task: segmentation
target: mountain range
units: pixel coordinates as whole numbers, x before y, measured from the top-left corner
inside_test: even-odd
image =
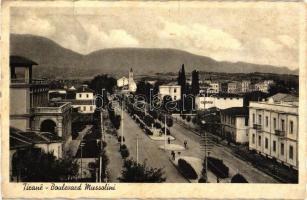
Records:
[[[34,68],[34,76],[38,77],[59,78],[76,77],[74,78],[90,77],[103,73],[117,76],[127,75],[130,68],[133,68],[135,74],[150,75],[157,73],[179,72],[178,71],[183,63],[187,72],[195,69],[206,72],[247,73],[257,72],[266,73],[291,74],[298,74],[298,70],[293,71],[286,67],[280,67],[268,65],[263,65],[240,62],[235,63],[226,61],[220,62],[209,57],[192,54],[185,51],[174,49],[140,48],[121,48],[103,49],[84,55],[65,48],[53,41],[43,37],[31,35],[17,34],[10,34],[10,55],[18,55],[26,57],[38,63],[38,66]]]

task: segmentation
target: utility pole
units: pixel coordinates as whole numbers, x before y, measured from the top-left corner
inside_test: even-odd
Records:
[[[167,136],[166,131],[166,113],[164,116],[165,120],[164,118],[164,134],[165,138],[164,143],[164,149],[166,152],[166,143],[167,139],[166,134]]]
[[[139,148],[138,150],[139,146],[139,145],[138,141],[139,143],[138,139],[138,135],[137,133],[136,140],[136,160],[138,165],[139,161],[139,157],[138,152]]]
[[[124,138],[123,129],[123,125],[124,127],[123,120],[123,102],[121,102],[121,145],[123,145],[123,136]]]
[[[80,146],[81,160],[81,166],[80,164],[81,174],[81,179],[82,181],[82,176],[83,172],[82,167],[82,161],[83,153],[83,149],[84,143],[82,142],[81,141]]]

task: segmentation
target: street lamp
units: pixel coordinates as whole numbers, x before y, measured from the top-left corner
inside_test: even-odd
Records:
[[[82,174],[83,172],[82,167],[82,163],[83,151],[83,147],[85,144],[86,143],[82,142],[81,141],[80,146],[81,160],[80,159],[81,163],[81,166],[80,164],[81,170],[81,181],[82,179]]]

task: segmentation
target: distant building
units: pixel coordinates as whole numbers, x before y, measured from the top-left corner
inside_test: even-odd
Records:
[[[181,98],[181,86],[179,85],[160,85],[159,88],[159,96],[162,100],[164,97],[165,96],[171,96],[172,100],[175,101],[180,100]]]
[[[240,90],[243,94],[244,93],[250,92],[250,89],[251,81],[247,80],[243,80],[241,83],[241,87]]]
[[[239,97],[213,97],[197,96],[195,99],[195,106],[197,110],[209,109],[210,108],[215,107],[221,109],[225,109],[233,107],[243,107],[243,98]]]
[[[234,82],[230,82],[229,81],[228,86],[227,92],[230,93],[234,94],[239,92],[239,84],[240,86],[239,82],[238,82],[232,81]]]
[[[208,94],[216,94],[220,92],[220,84],[215,82],[213,83],[208,84],[210,85],[210,86],[207,91]]]
[[[249,136],[249,149],[254,150],[264,155],[275,159],[280,162],[292,167],[298,170],[298,129],[299,125],[298,104],[298,98],[288,94],[279,93],[271,97],[269,97],[267,101],[255,102],[250,102],[249,109],[249,123],[250,127]]]
[[[75,108],[78,108],[78,112],[84,114],[90,114],[95,112],[96,106],[94,91],[87,87],[89,86],[86,85],[82,85],[81,87],[76,90],[76,96],[75,100],[72,101],[73,105],[71,105]]]
[[[275,82],[272,80],[265,80],[265,81],[254,84],[254,91],[260,91],[264,93],[269,93],[270,86]]]
[[[244,143],[248,143],[248,132],[249,128],[248,123],[248,108],[246,107],[233,107],[227,109],[221,110],[221,135],[231,142],[239,143],[243,144]]]
[[[137,88],[137,86],[134,80],[134,76],[133,69],[131,68],[128,75],[128,78],[127,78],[124,76],[121,78],[117,80],[117,87],[121,88],[123,92],[124,91],[131,92],[135,92]]]

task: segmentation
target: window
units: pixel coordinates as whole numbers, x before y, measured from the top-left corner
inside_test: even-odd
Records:
[[[276,141],[273,141],[273,152],[276,152]]]
[[[83,106],[83,111],[86,111],[86,106]]]
[[[281,121],[281,130],[284,131],[285,129],[285,125],[284,127],[285,123],[285,120],[283,118]]]
[[[174,93],[178,92],[177,91],[176,87],[175,89],[174,87]]]
[[[273,118],[273,125],[275,131],[276,129],[276,118]]]
[[[255,134],[253,134],[252,137],[252,143],[255,144]]]
[[[293,159],[293,146],[291,144],[289,147],[289,159]]]
[[[255,123],[255,114],[253,112],[253,119],[252,117],[253,123],[254,125]]]
[[[281,143],[281,148],[280,152],[281,150],[281,155],[284,155],[284,145],[285,144]]]
[[[245,117],[245,126],[248,126],[248,117]]]
[[[83,97],[82,96],[82,94],[79,94],[79,98]]]
[[[86,97],[89,98],[89,94],[86,94]]]
[[[268,149],[268,138],[265,138],[265,148]]]
[[[258,136],[258,146],[261,146],[261,136]]]
[[[174,100],[178,99],[177,98],[177,96],[174,96]]]
[[[293,122],[294,121],[290,120],[290,134],[293,134]]]
[[[258,117],[258,124],[262,125],[260,124],[262,124],[262,119],[261,121],[262,115],[259,114]]]
[[[93,109],[92,105],[91,107],[90,105],[90,111],[94,110]]]
[[[265,119],[266,123],[265,121],[266,124],[266,127],[268,127],[268,123],[269,119],[268,121],[268,116],[265,117],[266,121]]]

